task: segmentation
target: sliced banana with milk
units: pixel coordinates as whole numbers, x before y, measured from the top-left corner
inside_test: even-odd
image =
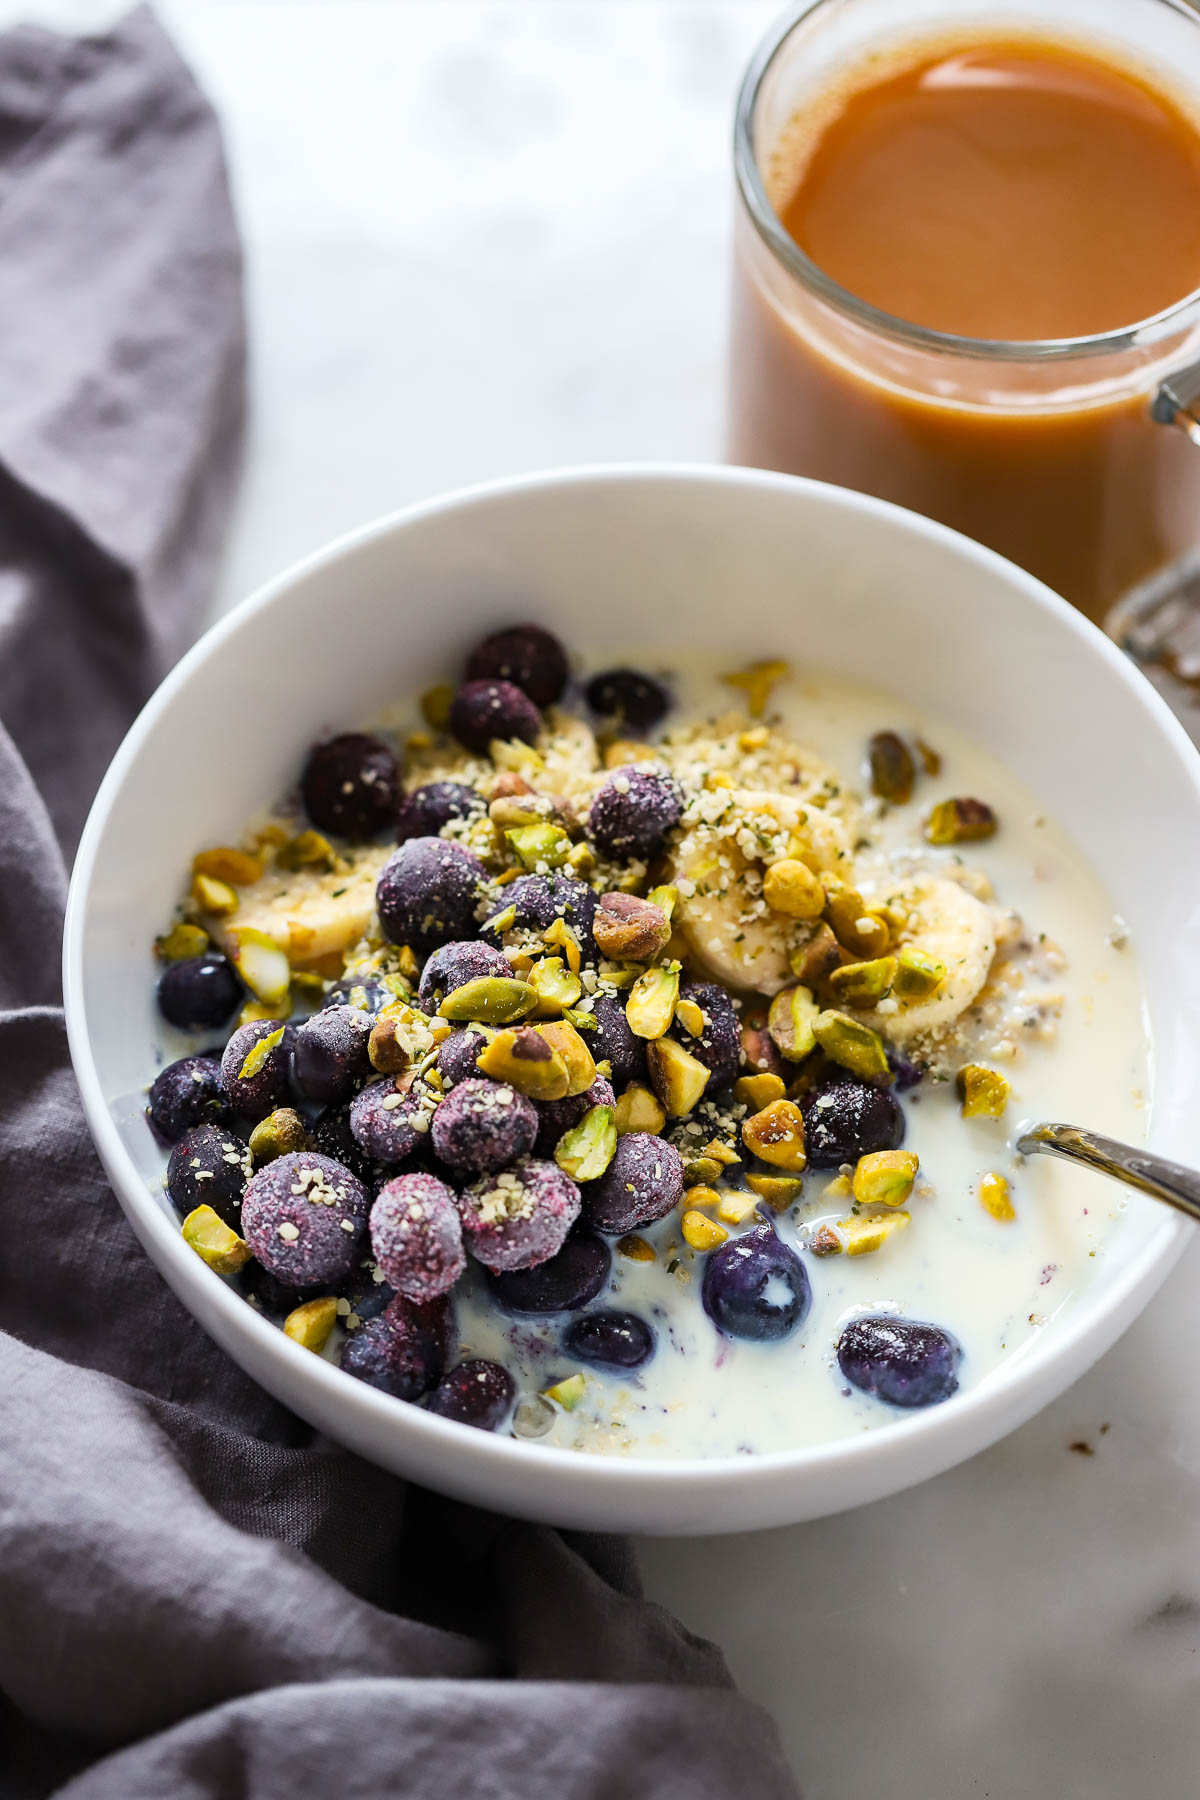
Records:
[[[858,1015],[893,1042],[901,1045],[918,1037],[940,1034],[971,1005],[985,985],[996,953],[997,919],[993,909],[952,878],[923,877],[906,886],[898,896],[900,907],[908,912],[908,922],[899,943],[909,945],[943,965],[946,974],[934,992],[920,999],[902,1000],[891,994],[874,1010]]]
[[[256,883],[240,890],[238,911],[222,923],[220,933],[226,949],[233,949],[232,930],[250,930],[263,933],[285,951],[292,969],[312,970],[348,952],[364,935],[374,914],[376,878],[395,845],[370,845],[350,853],[349,866],[331,870],[303,869],[293,872],[270,870]]]

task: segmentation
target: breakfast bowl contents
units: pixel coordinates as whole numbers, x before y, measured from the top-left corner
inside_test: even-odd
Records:
[[[89,1123],[122,1208],[181,1301],[251,1377],[332,1438],[438,1491],[556,1524],[690,1533],[788,1522],[893,1493],[992,1442],[1073,1380],[1134,1317],[1183,1245],[1182,1221],[1084,1170],[1014,1150],[1031,1117],[1082,1120],[1186,1164],[1198,1162],[1188,1025],[1200,987],[1200,790],[1191,749],[1149,688],[1090,626],[1013,567],[913,516],[838,490],[741,470],[623,470],[539,477],[429,504],[332,548],[222,620],[173,672],[129,734],[98,796],[73,872],[64,954],[68,1033]],[[530,619],[562,647],[538,670],[512,624]]]

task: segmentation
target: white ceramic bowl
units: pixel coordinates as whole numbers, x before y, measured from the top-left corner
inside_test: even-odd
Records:
[[[1183,1162],[1200,1163],[1197,1055],[1200,985],[1200,759],[1150,686],[1095,628],[1032,578],[970,541],[895,507],[820,484],[734,468],[629,467],[533,476],[431,501],[346,538],[263,589],[208,633],[165,681],[129,732],[97,796],[75,864],[66,928],[65,991],[71,1049],[91,1129],[115,1190],[142,1243],[183,1302],[243,1369],[299,1414],[365,1456],[443,1492],[560,1525],[686,1534],[795,1522],[878,1498],[954,1465],[1018,1425],[1075,1379],[1129,1324],[1169,1270],[1189,1228],[1165,1209],[1134,1197],[1093,1287],[1022,1356],[949,1403],[839,1443],[750,1459],[659,1463],[584,1456],[469,1430],[388,1398],[286,1340],[185,1247],[160,1186],[164,1163],[141,1114],[161,1027],[153,1002],[152,938],[170,915],[196,845],[227,840],[292,781],[306,745],[323,729],[348,726],[444,676],[486,627],[534,616],[592,655],[675,634],[726,662],[782,653],[892,689],[958,725],[1009,764],[1071,829],[1104,878],[1141,954],[1157,1056],[1151,1144]]]

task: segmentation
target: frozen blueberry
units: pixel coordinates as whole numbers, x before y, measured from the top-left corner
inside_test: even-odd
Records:
[[[462,846],[434,836],[409,839],[392,854],[377,880],[376,898],[381,925],[390,942],[410,946],[416,955],[425,956],[443,944],[471,936],[476,928],[475,911],[485,873],[482,863]]]
[[[185,1214],[201,1204],[208,1204],[231,1226],[237,1224],[243,1192],[254,1167],[248,1146],[229,1129],[205,1122],[190,1128],[175,1145],[168,1164],[167,1189],[177,1208]]]
[[[813,1090],[802,1101],[808,1165],[820,1169],[837,1167],[844,1163],[854,1164],[862,1154],[899,1147],[905,1135],[905,1115],[892,1093],[849,1077],[839,1077]]]
[[[556,1254],[533,1268],[514,1270],[489,1276],[489,1287],[499,1305],[510,1313],[543,1315],[576,1310],[588,1304],[603,1288],[611,1271],[612,1254],[605,1240],[586,1230],[575,1230]]]
[[[214,951],[169,963],[159,980],[157,993],[159,1009],[168,1022],[183,1031],[197,1031],[217,1028],[225,1024],[241,1001],[243,990],[232,966],[224,956]]]
[[[302,799],[307,815],[317,830],[359,843],[367,841],[392,825],[397,810],[398,770],[395,755],[381,739],[367,734],[347,733],[312,747],[301,780]]]
[[[483,797],[467,784],[450,781],[437,781],[415,789],[401,800],[396,821],[396,838],[399,844],[416,837],[437,837],[451,820],[481,817],[487,808]]]
[[[326,994],[324,1004],[325,1008],[347,1005],[373,1016],[395,1000],[396,996],[381,981],[368,977],[346,976],[336,981]]]
[[[579,942],[583,960],[593,962],[597,954],[593,932],[596,898],[595,892],[585,884],[568,876],[531,874],[519,878],[501,891],[502,896],[496,910],[512,909],[515,915],[511,929],[519,933],[545,933],[560,917],[570,927]],[[484,929],[481,934],[487,942],[498,943],[498,934]]]
[[[437,1157],[451,1168],[469,1175],[483,1175],[506,1167],[531,1152],[538,1134],[538,1114],[534,1102],[504,1083],[478,1077],[468,1078],[452,1088],[435,1110],[431,1131],[432,1148]]]
[[[474,649],[467,662],[465,674],[468,681],[498,680],[516,685],[539,707],[549,706],[560,698],[567,683],[569,672],[566,653],[558,638],[543,628],[533,624],[522,624],[491,634]]]
[[[459,1202],[466,1244],[472,1255],[492,1272],[529,1268],[546,1261],[560,1250],[580,1211],[580,1189],[553,1162],[527,1159],[510,1169],[482,1177],[463,1192]]]
[[[451,1031],[441,1042],[437,1051],[437,1068],[442,1077],[444,1090],[448,1090],[459,1082],[473,1077],[478,1073],[477,1060],[487,1041],[485,1033],[469,1025],[461,1029]]]
[[[621,1091],[631,1082],[647,1083],[648,1078],[645,1042],[634,1034],[629,1026],[623,1002],[608,995],[600,995],[595,999],[593,1011],[597,1029],[588,1036],[587,1042],[596,1061],[608,1059],[612,1071],[611,1080],[616,1090]]]
[[[183,1058],[163,1068],[149,1089],[147,1115],[155,1134],[163,1143],[175,1143],[188,1128],[203,1123],[222,1123],[230,1118],[230,1109],[222,1086],[220,1061],[212,1055],[197,1055]]]
[[[339,1282],[353,1269],[366,1223],[370,1200],[364,1187],[346,1167],[316,1152],[286,1153],[255,1173],[248,1184],[242,1202],[242,1234],[258,1262],[286,1286],[303,1287]]]
[[[451,1290],[466,1266],[462,1229],[454,1192],[445,1183],[428,1174],[412,1173],[393,1178],[380,1191],[370,1212],[370,1240],[378,1267],[395,1290],[410,1300],[427,1301]]]
[[[534,1152],[536,1156],[551,1158],[562,1134],[574,1127],[592,1107],[600,1105],[615,1106],[615,1093],[607,1078],[598,1076],[585,1093],[555,1101],[537,1103],[538,1131]]]
[[[450,708],[450,729],[459,742],[472,752],[485,753],[493,740],[511,741],[515,739],[534,745],[543,723],[537,706],[519,687],[507,681],[490,679],[466,682],[456,693]]]
[[[613,1309],[599,1309],[581,1315],[570,1322],[563,1335],[563,1348],[570,1356],[590,1365],[614,1371],[628,1371],[640,1367],[653,1355],[656,1344],[655,1333],[649,1324],[638,1315]]]
[[[854,1318],[844,1329],[837,1346],[838,1364],[849,1383],[893,1406],[908,1408],[927,1406],[945,1400],[957,1390],[962,1347],[953,1335],[936,1325],[885,1315]]]
[[[629,766],[615,771],[598,791],[592,803],[588,819],[588,835],[601,853],[616,860],[638,859],[649,862],[662,852],[667,834],[678,824],[682,814],[682,798],[673,777]]]
[[[926,1068],[890,1048],[887,1054],[892,1073],[893,1085],[898,1092],[907,1092],[920,1085],[925,1080]]]
[[[354,1137],[351,1124],[349,1104],[326,1108],[317,1117],[309,1130],[313,1148],[336,1161],[342,1163],[371,1191],[378,1184],[379,1172]]]
[[[792,1249],[783,1243],[772,1226],[765,1223],[736,1238],[731,1238],[708,1255],[702,1283],[702,1305],[718,1329],[727,1336],[762,1342],[776,1342],[788,1337],[804,1319],[811,1302],[811,1289],[803,1263]]]
[[[647,1132],[630,1132],[619,1137],[615,1154],[604,1176],[585,1185],[583,1204],[587,1224],[607,1235],[621,1235],[653,1223],[671,1211],[682,1199],[684,1184],[683,1162],[678,1150],[664,1140]]]
[[[443,1377],[426,1402],[428,1410],[442,1417],[483,1430],[495,1430],[506,1420],[515,1398],[515,1384],[510,1374],[500,1365],[484,1359],[470,1359],[460,1364]]]
[[[664,687],[653,678],[631,668],[619,667],[598,673],[586,685],[586,699],[591,710],[601,718],[616,720],[621,724],[640,731],[651,729],[660,723],[670,708],[670,698]]]
[[[373,1162],[388,1164],[402,1163],[427,1141],[436,1102],[433,1093],[423,1081],[417,1079],[406,1086],[397,1086],[397,1078],[386,1076],[363,1088],[350,1104],[350,1129],[361,1151]]]
[[[512,978],[512,968],[502,953],[490,944],[476,940],[447,943],[435,950],[426,963],[421,976],[418,999],[422,1011],[431,1016],[437,1013],[443,999],[457,988],[472,980],[487,977]]]
[[[297,1307],[307,1300],[328,1293],[328,1285],[298,1288],[282,1283],[259,1263],[253,1260],[245,1265],[238,1278],[239,1292],[267,1317],[280,1324]]]
[[[330,1007],[313,1015],[296,1029],[292,1045],[292,1080],[300,1095],[307,1101],[335,1105],[348,1098],[372,1071],[368,1051],[372,1025],[371,1015],[348,1004]]]
[[[289,1073],[292,1047],[296,1036],[296,1029],[282,1020],[251,1021],[236,1029],[226,1044],[221,1063],[221,1078],[225,1096],[236,1114],[256,1122],[289,1101]],[[265,1041],[277,1036],[277,1041],[268,1049],[258,1050]]]
[[[401,1400],[415,1401],[439,1383],[446,1362],[451,1322],[450,1309],[444,1298],[419,1304],[398,1295],[383,1313],[347,1336],[341,1352],[340,1367],[355,1377]]]
[[[338,1287],[338,1296],[346,1299],[349,1309],[343,1321],[348,1330],[353,1330],[382,1313],[395,1297],[395,1291],[384,1277],[373,1256],[363,1255],[358,1258],[350,1274]]]
[[[711,1092],[730,1086],[737,1077],[741,1061],[740,1025],[730,997],[724,988],[714,983],[686,981],[681,985],[680,998],[698,1004],[704,1016],[704,1027],[699,1037],[694,1037],[677,1020],[671,1035],[711,1072],[709,1087]]]

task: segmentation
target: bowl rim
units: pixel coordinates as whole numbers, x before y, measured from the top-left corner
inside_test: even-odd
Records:
[[[109,1111],[90,1041],[84,995],[84,956],[89,894],[109,815],[150,731],[216,651],[258,613],[279,603],[298,582],[360,550],[433,517],[528,493],[604,485],[676,483],[803,493],[850,515],[880,515],[992,571],[1020,589],[1126,686],[1168,748],[1187,768],[1200,806],[1200,754],[1153,685],[1100,629],[1034,576],[964,535],[898,505],[809,478],[716,463],[646,461],[571,465],[470,484],[409,505],[339,535],[268,580],[212,624],[169,671],[132,722],[100,783],[81,837],[68,889],[63,938],[63,993],[68,1042],[87,1122],[120,1204],[163,1277],[207,1331],[210,1315],[220,1320],[226,1339],[248,1337],[271,1380],[250,1376],[273,1393],[308,1384],[334,1408],[350,1409],[373,1436],[411,1437],[478,1476],[499,1464],[556,1477],[563,1497],[596,1499],[650,1487],[703,1499],[780,1478],[878,1464],[899,1465],[921,1445],[928,1468],[949,1466],[956,1458],[938,1461],[938,1446],[966,1438],[978,1449],[1009,1429],[987,1432],[987,1414],[1011,1415],[1013,1400],[1064,1361],[1080,1371],[1114,1342],[1124,1327],[1104,1338],[1104,1321],[1127,1313],[1130,1322],[1170,1270],[1188,1242],[1188,1222],[1166,1209],[1107,1289],[1099,1312],[1083,1292],[1067,1319],[997,1367],[980,1386],[955,1395],[950,1403],[899,1416],[865,1432],[794,1449],[720,1458],[602,1457],[472,1429],[385,1394],[294,1344],[188,1248],[136,1168]],[[1102,1339],[1089,1357],[1091,1338]]]

